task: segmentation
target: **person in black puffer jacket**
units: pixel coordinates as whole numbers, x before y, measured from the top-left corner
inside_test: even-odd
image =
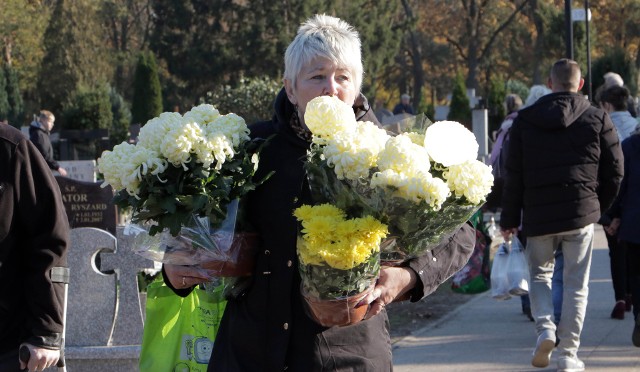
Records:
[[[547,367],[556,340],[551,293],[551,279],[554,263],[554,252],[561,248],[564,256],[564,277],[563,313],[558,326],[559,347],[558,371],[581,371],[585,365],[576,357],[587,303],[589,271],[595,224],[616,197],[623,174],[623,159],[617,133],[607,113],[591,105],[586,98],[578,93],[584,83],[577,62],[564,58],[553,65],[549,82],[553,93],[541,98],[533,105],[520,111],[511,130],[506,167],[507,171],[502,202],[501,225],[505,239],[516,232],[522,218],[522,229],[528,240],[526,250],[531,276],[530,295],[538,338],[532,364],[537,367]]]

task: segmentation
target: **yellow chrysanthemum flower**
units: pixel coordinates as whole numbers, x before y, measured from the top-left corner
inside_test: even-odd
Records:
[[[324,263],[332,267],[343,270],[348,270],[364,262],[374,253],[379,251],[380,242],[388,234],[387,226],[370,216],[353,219],[345,219],[344,212],[328,203],[313,207],[305,205],[294,210],[294,216],[302,222],[303,227],[302,231],[303,235],[298,241],[298,249],[301,261],[304,265],[318,265]]]

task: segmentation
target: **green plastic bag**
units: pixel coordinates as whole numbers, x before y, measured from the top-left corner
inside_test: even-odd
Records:
[[[139,366],[141,372],[178,371],[205,372],[207,368],[214,342],[224,310],[226,303],[222,294],[224,285],[220,285],[210,292],[198,288],[194,289],[189,296],[182,298],[178,296],[160,280],[151,283],[147,289],[146,315]]]

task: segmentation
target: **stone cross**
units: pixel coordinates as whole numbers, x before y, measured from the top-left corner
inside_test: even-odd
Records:
[[[115,271],[119,287],[115,322],[110,345],[139,345],[142,341],[143,317],[143,310],[140,303],[137,274],[144,269],[154,268],[154,262],[135,254],[133,250],[133,236],[124,236],[122,227],[117,230],[117,248],[111,252],[101,251],[101,272]]]
[[[115,318],[116,298],[116,283],[115,276],[101,273],[96,262],[97,255],[101,250],[115,251],[116,245],[116,238],[108,232],[94,228],[77,228],[70,231],[70,245],[68,251],[68,263],[70,270],[70,279],[67,304],[66,339],[66,346],[109,346]]]

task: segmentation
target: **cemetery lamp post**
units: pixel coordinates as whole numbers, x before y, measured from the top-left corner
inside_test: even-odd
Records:
[[[592,91],[591,56],[590,51],[590,17],[589,0],[585,0],[584,3],[586,35],[587,72],[588,82],[587,91],[589,100],[592,101],[593,98]]]
[[[565,20],[566,32],[565,36],[566,40],[566,58],[573,60],[573,29],[571,9],[571,0],[565,0]]]

